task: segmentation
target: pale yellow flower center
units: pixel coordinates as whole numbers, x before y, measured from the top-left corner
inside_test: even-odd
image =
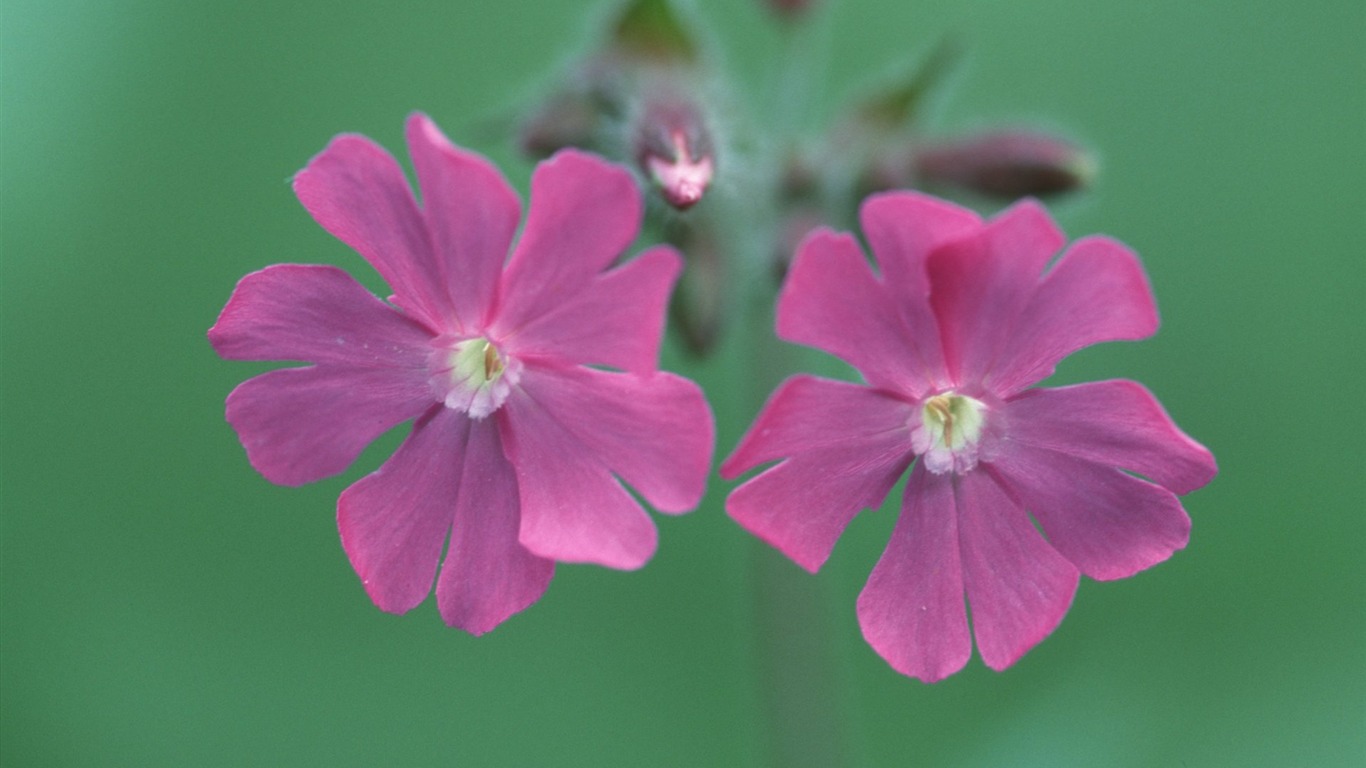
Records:
[[[986,417],[987,405],[974,398],[948,391],[927,398],[920,412],[920,424],[912,424],[912,445],[916,453],[921,455],[927,469],[937,474],[942,474],[950,471],[965,472],[976,466],[978,445],[981,439]]]
[[[479,337],[460,341],[450,346],[439,349],[433,356],[433,372],[431,383],[447,407],[466,412],[471,418],[482,419],[498,409],[504,403],[519,379],[521,367],[516,360],[502,354],[494,343],[486,338]]]

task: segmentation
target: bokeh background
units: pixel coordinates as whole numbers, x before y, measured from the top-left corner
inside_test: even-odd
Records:
[[[0,256],[0,759],[7,765],[747,765],[768,755],[754,639],[753,542],[721,513],[722,481],[694,515],[663,520],[659,556],[638,574],[565,566],[540,604],[479,640],[444,627],[430,602],[401,618],[381,613],[368,602],[339,546],[333,515],[336,494],[390,453],[403,429],[378,442],[345,476],[300,489],[273,487],[251,470],[221,411],[225,394],[263,366],[219,361],[203,337],[239,276],[275,261],[338,263],[379,287],[360,259],[315,226],[293,198],[286,180],[337,131],[361,131],[400,153],[404,115],[422,108],[459,140],[493,156],[524,190],[529,168],[489,126],[532,94],[589,37],[602,9],[573,0],[413,3],[5,0],[2,20],[3,240]],[[930,121],[943,132],[1021,122],[1060,130],[1099,150],[1103,170],[1094,191],[1055,208],[1070,235],[1104,231],[1132,244],[1146,259],[1165,323],[1155,340],[1086,350],[1061,368],[1060,382],[1126,376],[1145,381],[1184,428],[1216,452],[1222,474],[1185,501],[1195,523],[1190,547],[1131,581],[1084,585],[1061,628],[1004,675],[973,660],[964,672],[931,687],[895,674],[859,638],[853,602],[891,528],[892,510],[860,516],[818,578],[790,567],[778,575],[818,586],[811,631],[829,635],[841,684],[834,702],[846,762],[857,765],[1221,766],[1362,764],[1366,757],[1366,629],[1362,226],[1366,218],[1366,6],[1357,0],[1039,1],[853,0],[826,3],[812,50],[822,70],[811,125],[832,116],[845,95],[954,32],[972,52]],[[762,114],[780,38],[758,1],[698,0],[695,16],[712,23],[740,105]],[[686,368],[709,389],[721,418],[719,452],[729,452],[752,410],[736,394],[749,374],[734,344],[708,366]]]

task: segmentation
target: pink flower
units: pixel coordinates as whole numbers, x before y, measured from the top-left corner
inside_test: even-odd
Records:
[[[339,268],[315,265],[278,264],[243,277],[208,336],[218,354],[229,359],[307,361],[310,365],[268,372],[242,383],[228,396],[226,413],[255,468],[272,482],[295,486],[339,473],[376,437],[403,421],[417,420],[406,440],[382,467],[344,490],[337,506],[342,544],[373,602],[383,610],[402,614],[423,601],[435,582],[438,607],[446,623],[481,635],[540,598],[558,561],[595,563],[624,570],[643,566],[656,549],[657,528],[621,480],[664,513],[682,513],[699,504],[710,463],[714,424],[698,386],[656,368],[668,294],[682,264],[669,248],[652,248],[627,264],[608,269],[638,234],[641,199],[630,173],[589,155],[566,150],[537,167],[532,180],[530,212],[514,248],[521,207],[515,192],[486,159],[453,146],[427,117],[414,114],[407,123],[408,142],[424,203],[418,208],[400,166],[383,149],[361,135],[339,135],[294,178],[295,194],[320,225],[361,254],[394,289],[389,304],[377,299]]]
[[[1077,241],[1044,273],[1065,239],[1038,203],[1022,202],[987,223],[963,209],[917,193],[892,193],[871,197],[861,209],[861,222],[881,273],[874,274],[853,236],[821,230],[805,239],[778,302],[777,335],[837,355],[863,373],[867,387],[800,375],[783,382],[721,470],[728,479],[775,459],[782,461],[741,485],[728,497],[727,510],[739,523],[813,573],[825,562],[842,530],[861,508],[878,506],[914,459],[900,514],[889,544],[859,597],[857,611],[865,638],[897,671],[932,683],[961,669],[971,654],[965,595],[979,652],[993,670],[1007,668],[1054,629],[1070,606],[1081,572],[1097,580],[1121,579],[1164,560],[1188,541],[1189,520],[1176,496],[1206,484],[1217,470],[1211,453],[1177,429],[1151,394],[1136,382],[1117,380],[1050,389],[1029,389],[1069,353],[1102,341],[1146,338],[1159,324],[1146,276],[1134,254],[1117,242],[1096,236]]]

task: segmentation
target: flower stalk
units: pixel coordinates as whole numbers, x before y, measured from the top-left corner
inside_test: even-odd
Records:
[[[806,578],[773,548],[755,538],[749,550],[747,560],[753,620],[753,656],[765,730],[768,764],[777,768],[819,768],[849,764],[851,744],[844,704],[848,695],[839,645],[835,636],[828,586],[822,581]],[[761,299],[749,302],[745,316],[746,357],[753,362],[754,375],[746,378],[744,419],[759,412],[773,386],[798,367],[798,349],[775,338],[770,329],[774,293],[764,290]]]

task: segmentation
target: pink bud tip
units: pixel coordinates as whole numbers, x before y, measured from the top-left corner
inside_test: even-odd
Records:
[[[647,103],[640,114],[635,132],[633,153],[638,167],[668,204],[679,210],[685,210],[699,202],[714,179],[715,161],[710,133],[696,101],[688,97],[670,96]]]
[[[678,210],[686,210],[701,200],[713,177],[713,164],[710,156],[692,157],[686,137],[682,132],[675,132],[672,137],[673,157],[667,158],[649,154],[645,159],[649,176],[667,202]]]

